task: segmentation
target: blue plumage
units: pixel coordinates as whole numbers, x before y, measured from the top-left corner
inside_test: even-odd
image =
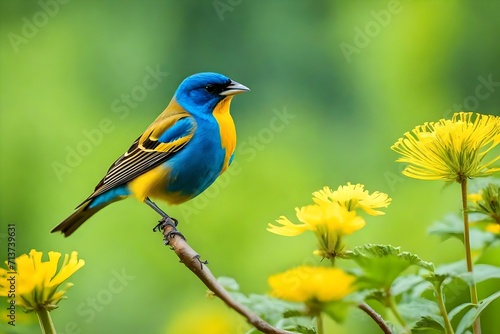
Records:
[[[59,231],[68,236],[96,212],[112,202],[131,196],[151,204],[149,197],[158,198],[173,204],[181,203],[198,195],[213,183],[220,174],[224,172],[232,160],[236,143],[236,134],[233,121],[229,112],[230,103],[233,95],[245,92],[249,89],[221,74],[207,72],[195,74],[187,78],[180,84],[167,108],[132,145],[128,151],[115,161],[93,192],[76,210],[73,214],[53,229],[52,232]]]

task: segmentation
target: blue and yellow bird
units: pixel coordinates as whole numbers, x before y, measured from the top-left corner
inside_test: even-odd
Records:
[[[196,197],[212,184],[231,164],[236,144],[236,134],[234,122],[230,114],[230,103],[234,95],[248,91],[247,87],[220,74],[207,72],[193,75],[187,78],[181,83],[167,107],[125,153],[112,164],[104,178],[97,185],[93,193],[77,207],[74,213],[54,228],[52,232],[60,231],[66,236],[70,235],[89,218],[107,205],[130,196],[146,203],[165,218],[169,218],[150,198],[160,199],[172,204],[178,204]]]

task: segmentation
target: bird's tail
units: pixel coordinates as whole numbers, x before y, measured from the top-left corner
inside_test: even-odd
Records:
[[[103,205],[99,205],[94,207],[89,207],[92,201],[88,200],[80,205],[75,212],[51,230],[52,233],[59,231],[67,237],[70,235],[78,228],[87,220],[97,212],[106,206],[111,203],[107,203]]]

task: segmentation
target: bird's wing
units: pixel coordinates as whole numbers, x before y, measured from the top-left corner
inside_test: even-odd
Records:
[[[161,164],[185,146],[192,138],[196,129],[196,121],[186,112],[179,112],[179,113],[163,115],[158,118],[132,145],[125,153],[112,164],[104,178],[99,183],[96,187],[93,194],[85,201],[90,200],[103,193],[113,188],[124,184],[130,181],[136,177]]]

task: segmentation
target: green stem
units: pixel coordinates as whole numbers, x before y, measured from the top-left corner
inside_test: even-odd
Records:
[[[442,284],[438,284],[440,285],[436,287],[437,297],[437,299],[441,314],[443,318],[445,326],[446,334],[454,334],[454,331],[452,326],[448,317],[448,314],[445,305],[442,290]]]
[[[467,208],[467,178],[463,178],[460,183],[461,184],[462,200],[463,213],[464,229],[464,242],[465,248],[467,268],[468,272],[473,273],[473,264],[472,260],[470,242],[469,219]],[[478,303],[478,299],[476,285],[474,281],[470,287],[470,292],[471,300],[472,304],[477,307]],[[475,321],[473,327],[474,334],[481,334],[480,321],[479,315]]]
[[[411,331],[408,327],[406,322],[401,315],[398,310],[397,307],[395,300],[393,296],[390,296],[387,298],[389,307],[393,314],[396,318],[399,323],[403,328],[405,333],[409,333],[411,334]]]
[[[317,330],[317,334],[324,334],[323,321],[321,312],[319,312],[316,316],[316,322]]]
[[[48,310],[44,308],[36,309],[36,313],[39,321],[40,326],[42,330],[42,334],[56,334],[56,331],[51,318]]]

